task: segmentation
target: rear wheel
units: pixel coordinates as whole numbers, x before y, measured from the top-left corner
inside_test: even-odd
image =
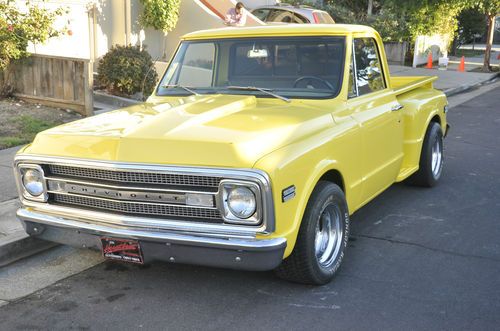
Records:
[[[431,122],[427,130],[424,140],[420,157],[419,170],[408,179],[408,183],[414,185],[428,187],[435,186],[441,177],[443,166],[443,136],[441,128],[439,124],[435,122]]]
[[[344,194],[338,186],[330,182],[320,181],[313,192],[306,208],[295,247],[292,253],[276,270],[278,276],[287,280],[301,283],[319,285],[330,282],[339,268],[343,258],[348,239],[349,227],[349,216]]]

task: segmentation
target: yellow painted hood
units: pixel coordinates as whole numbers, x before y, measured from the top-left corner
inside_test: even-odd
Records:
[[[118,110],[66,124],[40,133],[25,153],[113,161],[155,163],[161,164],[224,167],[251,167],[263,156],[281,147],[331,126],[333,122],[330,113],[297,100],[287,104],[281,100],[242,95],[202,95],[196,96],[157,99],[152,102]]]

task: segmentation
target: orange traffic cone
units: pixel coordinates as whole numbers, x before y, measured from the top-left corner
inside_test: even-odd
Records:
[[[462,56],[458,69],[459,72],[464,72],[465,70],[465,61],[464,56]]]
[[[432,52],[429,52],[426,68],[428,69],[432,69],[433,67],[433,65]]]

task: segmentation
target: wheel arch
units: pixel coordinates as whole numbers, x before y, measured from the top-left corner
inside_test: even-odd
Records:
[[[335,184],[339,186],[344,193],[345,194],[346,194],[345,185],[344,179],[342,173],[338,170],[334,168],[331,169],[326,171],[319,179],[316,183],[314,187],[321,181],[327,181]]]
[[[297,198],[296,211],[293,217],[293,222],[289,223],[290,227],[287,232],[288,245],[285,253],[285,257],[291,253],[295,244],[297,237],[305,212],[314,190],[320,181],[327,181],[338,185],[348,200],[349,194],[349,189],[347,185],[348,181],[340,164],[334,160],[324,160],[318,163],[311,173],[303,182],[305,184],[302,188],[301,192],[297,192]]]

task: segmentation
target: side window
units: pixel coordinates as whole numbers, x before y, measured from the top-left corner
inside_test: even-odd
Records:
[[[269,14],[267,21],[270,22],[277,22],[292,23],[293,19],[293,14],[290,12],[285,10],[275,9]]]
[[[349,71],[348,90],[348,98],[353,98],[357,96],[357,93],[356,86],[354,83],[354,65],[353,56],[351,53],[351,58],[349,62]]]
[[[213,71],[215,48],[214,44],[208,43],[202,43],[198,44],[194,43],[189,45],[184,56],[183,64],[178,75],[177,84],[195,87],[207,87],[212,85]]]
[[[309,21],[303,16],[299,14],[295,13],[293,13],[293,23],[297,23],[301,24],[305,23],[309,23]]]
[[[354,47],[356,76],[357,87],[359,96],[366,94],[386,88],[379,56],[375,40],[371,38],[358,38],[354,40]]]
[[[269,14],[270,11],[271,10],[262,8],[263,9],[257,9],[252,12],[252,14],[262,21],[266,21],[266,19]]]

